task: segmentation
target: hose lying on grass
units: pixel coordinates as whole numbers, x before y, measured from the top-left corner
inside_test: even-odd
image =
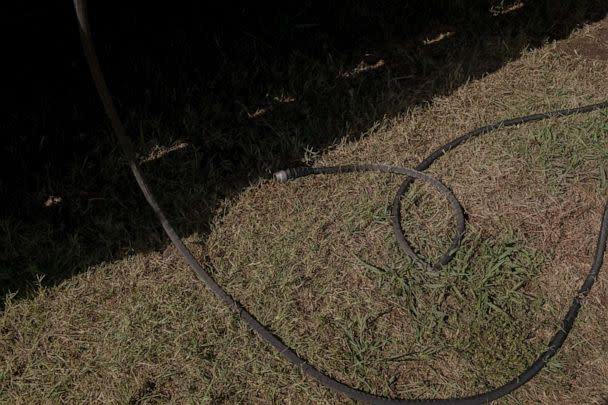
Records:
[[[194,257],[179,237],[151,192],[136,160],[133,146],[118,115],[102,73],[92,41],[87,16],[85,0],[74,0],[84,50],[94,82],[117,139],[128,161],[131,170],[143,194],[159,220],[168,236],[186,262],[209,289],[255,331],[260,337],[293,364],[325,386],[353,399],[375,404],[480,404],[492,401],[511,393],[534,377],[560,349],[573,326],[583,301],[591,289],[602,266],[608,233],[608,201],[604,209],[593,263],[587,276],[574,299],[559,329],[550,341],[546,350],[518,376],[499,387],[477,395],[461,398],[418,400],[392,399],[367,393],[340,382],[326,375],[300,357],[243,307],[218,284]],[[407,177],[395,195],[392,212],[394,233],[401,249],[417,263],[428,270],[438,270],[452,259],[461,242],[465,229],[465,220],[462,207],[448,187],[430,175],[423,173],[433,162],[454,148],[474,138],[500,128],[551,118],[594,111],[608,107],[608,101],[601,103],[505,120],[473,130],[438,148],[414,169],[374,164],[361,164],[326,167],[303,167],[280,171],[275,174],[275,179],[282,182],[309,175],[369,171],[401,174]],[[457,228],[451,246],[436,264],[429,264],[415,253],[406,238],[400,224],[400,209],[401,199],[416,178],[425,181],[447,198],[455,215]]]

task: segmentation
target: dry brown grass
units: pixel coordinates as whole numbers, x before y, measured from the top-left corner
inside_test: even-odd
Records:
[[[398,397],[427,397],[471,394],[507,380],[535,356],[561,319],[590,263],[606,191],[608,113],[595,113],[499,131],[462,147],[430,169],[454,190],[469,214],[469,238],[452,266],[439,275],[424,275],[398,252],[388,222],[388,207],[400,179],[373,174],[307,178],[284,185],[261,180],[224,207],[209,238],[190,234],[188,242],[201,259],[214,265],[216,280],[310,362],[337,378],[367,391]],[[197,281],[170,248],[96,266],[52,289],[43,288],[30,300],[8,301],[0,319],[0,401],[10,403],[53,402],[176,402],[327,403],[348,402],[301,374],[265,346]],[[316,165],[352,162],[385,163],[412,167],[434,147],[473,127],[502,118],[602,100],[608,92],[608,61],[565,51],[569,45],[551,44],[527,53],[497,72],[395,118],[380,121],[358,142],[344,142],[315,160]],[[608,300],[606,273],[602,273],[566,345],[547,369],[504,403],[603,403],[608,395]],[[449,229],[444,204],[421,187],[406,226],[424,253],[439,253]],[[573,34],[572,44],[592,36],[606,27],[606,21]]]

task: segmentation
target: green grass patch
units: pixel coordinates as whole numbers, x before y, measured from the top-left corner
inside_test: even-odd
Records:
[[[605,193],[607,189],[607,181],[606,172],[608,165],[608,113],[600,110],[585,117],[577,117],[570,119],[558,119],[539,124],[523,131],[527,132],[526,137],[518,141],[517,153],[536,165],[542,173],[547,185],[553,194],[562,193],[571,182],[591,179],[597,181],[601,193]]]

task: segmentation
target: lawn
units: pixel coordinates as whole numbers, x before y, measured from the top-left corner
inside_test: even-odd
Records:
[[[273,164],[257,164],[254,175],[215,191],[222,165],[200,168],[199,150],[176,132],[147,138],[148,129],[166,131],[163,125],[141,116],[131,119],[148,127],[141,129],[142,161],[194,255],[212,268],[215,280],[298,353],[327,374],[365,391],[396,398],[427,398],[471,395],[508,381],[537,356],[558,326],[591,263],[603,207],[608,195],[608,110],[497,130],[452,151],[428,170],[452,189],[468,213],[467,236],[455,259],[438,274],[422,271],[399,251],[390,226],[390,204],[402,178],[378,174],[315,176],[281,184],[269,179]],[[96,234],[90,226],[56,241],[57,230],[40,231],[40,226],[3,219],[5,255],[16,271],[30,271],[34,287],[25,296],[7,292],[0,318],[0,403],[88,402],[145,403],[334,403],[349,402],[301,373],[275,353],[207,291],[164,238],[135,196],[125,202],[102,191],[83,199],[88,210],[101,209],[96,226],[107,231]],[[378,112],[404,92],[381,58],[356,63],[341,71],[341,78],[374,76],[384,83],[378,97],[365,99],[371,114],[355,123],[322,149],[282,143],[291,118],[311,120],[313,130],[316,110],[342,111],[340,107],[298,103],[297,94],[279,94],[265,107],[240,106],[242,119],[282,140],[256,145],[254,137],[239,144],[246,159],[265,158],[264,144],[274,148],[271,156],[293,150],[304,151],[301,164],[323,165],[365,162],[413,167],[432,150],[465,131],[503,118],[603,101],[608,93],[608,21],[604,19],[576,30],[567,38],[520,51],[501,66],[468,79],[441,76],[445,82],[419,83],[402,111],[384,115]],[[601,404],[608,400],[608,276],[602,272],[562,350],[534,380],[500,403]],[[418,252],[435,259],[450,242],[452,219],[447,204],[431,188],[416,184],[403,202],[403,226]],[[82,239],[118,254],[101,252],[78,263],[79,270],[48,285],[22,256],[39,249],[49,249],[49,256],[35,265],[74,266],[69,257],[81,255]],[[132,190],[126,173],[112,174],[122,162],[116,153],[100,170]],[[129,234],[146,234],[131,245],[96,239],[99,234],[129,239]],[[200,125],[190,110],[179,117],[184,126]],[[131,226],[129,214],[112,214],[125,208],[141,206]],[[360,114],[366,106],[351,88],[352,106]],[[197,206],[195,201],[210,192],[218,193]],[[276,125],[275,110],[285,118]],[[326,119],[323,129],[337,125]],[[293,158],[279,163],[297,165]],[[307,84],[293,83],[294,90]]]

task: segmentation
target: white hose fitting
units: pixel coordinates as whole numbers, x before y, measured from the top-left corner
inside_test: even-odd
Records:
[[[288,179],[288,174],[286,170],[280,170],[282,171],[275,172],[274,175],[275,180],[282,183],[287,181]]]

